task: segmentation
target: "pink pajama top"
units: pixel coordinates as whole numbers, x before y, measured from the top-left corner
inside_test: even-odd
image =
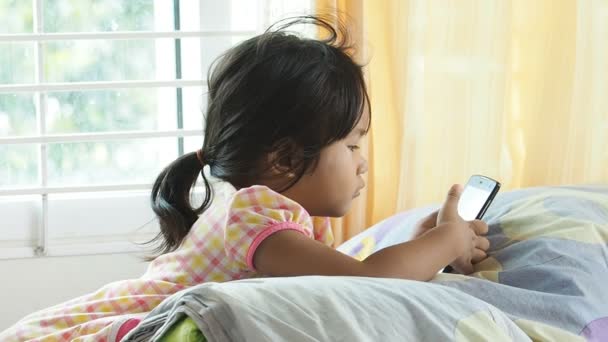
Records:
[[[196,221],[178,249],[173,252],[162,255],[151,262],[145,274],[137,279],[124,280],[111,283],[94,292],[26,316],[12,327],[0,334],[0,341],[118,341],[150,311],[166,298],[183,289],[206,282],[221,282],[263,276],[256,271],[253,262],[253,256],[260,243],[273,233],[284,230],[293,230],[327,245],[332,245],[333,237],[328,218],[314,218],[298,203],[264,186],[252,186],[237,191],[230,183],[211,178],[214,196],[211,206]]]

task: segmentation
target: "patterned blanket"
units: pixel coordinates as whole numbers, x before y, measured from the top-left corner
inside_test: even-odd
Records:
[[[562,341],[574,339],[571,334],[593,341],[608,341],[608,187],[596,186],[573,187],[534,188],[504,193],[498,196],[484,217],[489,226],[488,237],[491,243],[489,258],[477,265],[475,273],[470,276],[439,275],[433,282],[457,289],[493,305],[502,311],[533,339]],[[343,252],[362,258],[378,249],[403,241],[409,237],[414,223],[436,207],[430,207],[398,215],[381,223],[340,247]]]

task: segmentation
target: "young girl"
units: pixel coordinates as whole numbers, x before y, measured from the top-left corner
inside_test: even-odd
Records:
[[[370,127],[369,101],[361,66],[356,64],[348,53],[346,31],[340,30],[341,36],[326,20],[312,17],[300,17],[248,40],[226,52],[214,68],[208,83],[208,101],[203,148],[180,157],[162,171],[152,188],[152,207],[160,222],[160,255],[151,262],[146,273],[141,278],[112,283],[95,292],[28,316],[0,336],[0,340],[74,340],[119,341],[148,312],[166,298],[182,289],[206,282],[220,282],[260,276],[333,275],[391,277],[427,281],[449,263],[459,272],[470,273],[473,264],[484,258],[489,241],[481,236],[488,230],[482,221],[465,222],[456,214],[460,187],[452,187],[442,209],[421,222],[414,240],[378,251],[361,262],[331,248],[333,238],[328,217],[342,217],[365,185],[362,176],[368,169],[358,145]],[[315,24],[331,33],[326,40],[305,39],[288,32],[292,24]],[[200,175],[205,189],[202,205],[193,209],[189,194]]]

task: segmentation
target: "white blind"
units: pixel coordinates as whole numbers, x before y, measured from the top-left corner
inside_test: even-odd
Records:
[[[181,154],[194,150],[201,145],[206,76],[209,65],[218,55],[231,46],[262,31],[270,22],[289,15],[310,13],[313,9],[311,0],[260,0],[256,1],[170,0],[86,0],[75,2],[70,0],[34,1],[0,3],[0,22],[8,23],[0,31],[0,104],[0,215],[6,218],[0,238],[0,259],[25,257],[124,252],[139,250],[134,242],[148,240],[157,230],[148,201],[151,182],[164,166]]]

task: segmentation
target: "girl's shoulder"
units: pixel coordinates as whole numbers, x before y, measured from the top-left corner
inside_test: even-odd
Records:
[[[240,189],[233,194],[228,203],[229,211],[235,213],[249,214],[255,216],[263,216],[276,221],[288,221],[306,224],[311,221],[311,217],[303,206],[287,197],[263,185],[255,185],[249,187]]]
[[[251,237],[262,236],[281,229],[291,229],[298,230],[307,236],[328,245],[332,245],[334,240],[329,217],[312,217],[301,204],[263,185],[255,185],[244,188],[237,189],[230,183],[211,177],[214,191],[214,205],[217,209],[210,212],[220,213],[225,236],[226,240],[240,240],[245,234]],[[202,218],[205,223],[210,221]]]
[[[329,245],[333,244],[333,236],[329,218],[325,217],[316,217],[310,216],[306,209],[301,205],[295,201],[263,185],[255,185],[250,187],[244,188],[236,191],[229,202],[228,217],[228,227],[273,227],[278,228],[285,227],[289,227],[300,231],[309,237]]]
[[[311,239],[326,242],[326,238],[332,236],[328,226],[315,226],[317,220],[309,215],[305,208],[298,203],[276,192],[265,186],[256,185],[246,188],[240,189],[234,192],[229,201],[224,234],[225,248],[227,255],[245,269],[255,270],[253,263],[253,257],[257,248],[266,238],[275,233],[284,230],[295,230]],[[330,245],[333,238],[328,240]]]

